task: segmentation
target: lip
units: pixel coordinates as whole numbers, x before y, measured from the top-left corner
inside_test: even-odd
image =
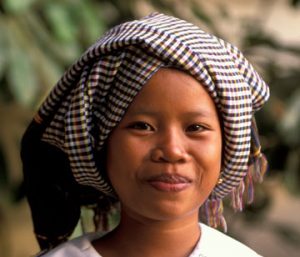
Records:
[[[159,191],[166,192],[178,192],[182,191],[186,189],[191,185],[192,181],[192,180],[187,177],[181,175],[175,174],[161,174],[163,175],[154,176],[147,179],[147,183],[154,188]]]

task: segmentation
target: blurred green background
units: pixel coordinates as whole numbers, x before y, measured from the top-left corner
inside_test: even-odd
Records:
[[[257,116],[263,147],[269,161],[269,170],[264,184],[257,187],[255,204],[246,208],[242,215],[226,210],[226,215],[231,235],[246,243],[265,256],[299,256],[300,244],[300,135],[299,131],[300,115],[300,0],[209,0],[82,0],[1,0],[0,5],[0,257],[14,257],[31,256],[39,250],[33,234],[29,210],[22,187],[22,169],[19,156],[20,137],[42,100],[62,74],[65,69],[80,56],[83,51],[109,28],[123,21],[144,16],[153,11],[159,11],[185,19],[216,35],[237,45],[267,81],[271,90],[271,98],[267,105]]]

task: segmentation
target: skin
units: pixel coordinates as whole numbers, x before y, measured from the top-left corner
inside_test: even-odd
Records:
[[[155,73],[134,100],[122,120],[109,137],[107,151],[107,167],[108,175],[121,203],[121,220],[119,226],[106,236],[94,242],[95,249],[105,257],[122,256],[188,256],[201,236],[201,232],[198,223],[198,210],[214,188],[218,179],[221,167],[222,135],[217,111],[213,101],[202,85],[191,76],[181,71],[164,68]]]

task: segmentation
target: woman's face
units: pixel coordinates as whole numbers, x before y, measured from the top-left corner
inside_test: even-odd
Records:
[[[120,200],[123,212],[136,219],[167,220],[179,219],[192,215],[198,216],[198,209],[209,195],[217,182],[221,167],[222,138],[219,119],[216,108],[213,101],[201,84],[192,77],[181,71],[163,68],[154,74],[134,100],[122,120],[112,133],[108,141],[107,169],[110,180]]]

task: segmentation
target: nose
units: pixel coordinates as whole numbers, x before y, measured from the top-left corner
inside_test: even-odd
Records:
[[[157,143],[155,145],[151,153],[151,159],[155,162],[178,163],[183,163],[189,160],[189,155],[186,148],[187,147],[186,142],[187,139],[185,139],[183,134],[178,131],[169,129],[165,133],[161,133],[158,137]]]

